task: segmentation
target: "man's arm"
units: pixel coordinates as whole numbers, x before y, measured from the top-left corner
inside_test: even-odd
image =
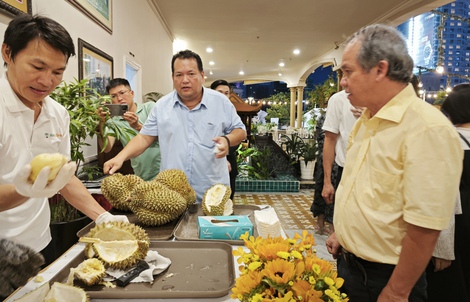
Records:
[[[128,144],[113,158],[104,163],[103,170],[105,174],[112,174],[122,167],[123,162],[127,160],[135,157],[143,153],[154,141],[157,137],[146,135],[140,133],[133,138],[132,138]]]
[[[377,301],[408,301],[409,294],[419,278],[423,273],[431,258],[440,231],[420,227],[415,225],[409,224],[407,229],[407,233],[402,242],[402,248],[398,262],[387,284],[382,291]]]
[[[96,220],[97,217],[105,211],[92,196],[80,180],[74,175],[64,188],[60,190],[60,194],[73,206],[93,220]]]
[[[16,207],[22,204],[28,200],[30,198],[18,194],[13,184],[7,184],[3,185],[0,185],[0,212],[8,210]]]
[[[235,146],[238,146],[242,141],[246,139],[246,131],[240,128],[235,128],[235,129],[230,132],[230,133],[226,135],[229,138],[230,142],[230,146],[227,147]]]
[[[324,179],[324,183],[322,192],[322,196],[327,204],[332,204],[335,192],[335,191],[331,181],[332,170],[334,162],[335,156],[335,148],[337,140],[339,135],[333,132],[325,131],[325,135],[323,149],[323,161]]]

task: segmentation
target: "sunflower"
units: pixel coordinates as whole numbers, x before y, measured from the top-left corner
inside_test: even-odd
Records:
[[[338,278],[332,264],[328,261],[318,258],[314,249],[314,236],[306,231],[301,234],[295,234],[293,238],[271,237],[266,238],[249,236],[247,233],[241,237],[249,251],[240,247],[232,252],[238,259],[240,274],[230,296],[243,302],[292,302],[296,301],[309,302],[325,301],[344,302],[349,300],[347,296],[339,290],[344,282],[343,278]]]

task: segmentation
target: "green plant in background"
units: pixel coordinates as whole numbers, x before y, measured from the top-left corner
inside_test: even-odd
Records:
[[[272,118],[279,118],[279,125],[285,125],[289,123],[290,117],[290,97],[288,93],[282,92],[269,97],[269,101],[276,102],[276,104],[272,104],[269,109],[268,107],[266,110],[267,113],[266,120],[270,120]]]
[[[337,83],[331,74],[328,79],[323,83],[315,86],[313,90],[309,92],[307,98],[309,102],[308,106],[307,111],[314,108],[325,108],[328,100],[331,95],[335,92],[337,92]]]
[[[301,151],[301,156],[302,157],[306,165],[309,161],[313,161],[316,159],[318,152],[317,147],[316,140],[310,140],[306,142],[305,141]]]
[[[286,153],[288,154],[290,158],[292,163],[294,163],[298,161],[301,156],[304,144],[305,144],[303,139],[295,132],[294,132],[289,136],[290,135],[281,134],[281,147],[285,148]]]
[[[253,169],[250,170],[248,176],[255,179],[265,180],[270,178],[275,177],[275,173],[274,166],[272,161],[271,150],[269,147],[263,147],[258,150],[258,152],[254,153],[251,157],[251,165]]]
[[[434,100],[433,105],[437,106],[441,106],[448,95],[448,93],[444,90],[439,90],[436,95],[437,95],[435,101]]]
[[[79,80],[75,79],[71,83],[63,82],[50,94],[50,97],[66,108],[70,116],[70,132],[71,154],[71,160],[76,162],[78,168],[85,161],[83,146],[91,146],[86,140],[94,137],[97,133],[97,126],[101,118],[97,113],[98,107],[110,101],[110,97],[99,95],[96,90],[89,87],[87,79]],[[59,194],[49,200],[51,211],[51,221],[56,222],[69,221],[81,217],[81,214]],[[117,130],[118,135],[122,134]],[[79,170],[77,169],[77,175]]]

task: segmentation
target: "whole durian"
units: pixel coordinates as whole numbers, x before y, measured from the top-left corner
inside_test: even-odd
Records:
[[[233,214],[233,204],[230,198],[231,193],[231,189],[229,186],[222,184],[215,184],[205,192],[204,196],[202,200],[202,207],[203,213],[207,216],[227,216]]]
[[[89,258],[97,256],[105,262],[105,264],[113,267],[125,269],[134,265],[141,259],[145,258],[149,248],[149,238],[144,229],[134,224],[126,222],[109,222],[97,225],[88,232],[87,237],[96,238],[104,242],[108,241],[110,242],[123,241],[123,245],[129,245],[124,241],[134,241],[139,242],[138,244],[139,250],[133,256],[128,259],[114,263],[115,261],[107,256],[98,255],[94,246],[97,243],[88,243],[85,249],[85,255]],[[118,248],[118,245],[114,245],[114,248]]]
[[[102,281],[102,279],[106,274],[106,270],[104,266],[103,262],[95,258],[85,260],[76,267],[71,269],[67,282],[67,284],[72,285],[75,278],[83,282],[89,286],[97,284]]]
[[[179,193],[172,190],[162,183],[155,181],[150,181],[137,185],[131,195],[132,202],[131,205],[131,209],[135,214],[137,218],[142,224],[152,226],[158,226],[163,225],[178,218],[187,208],[187,203],[185,198]]]
[[[159,172],[154,180],[164,184],[172,190],[176,191],[182,195],[186,199],[188,207],[196,202],[196,193],[194,189],[190,185],[186,175],[182,170],[174,169],[170,169]]]
[[[117,173],[103,179],[101,186],[101,190],[106,199],[110,202],[113,207],[119,210],[124,211],[130,211],[129,205],[131,201],[130,199],[130,195],[133,189],[139,184],[144,182],[144,180],[134,174],[124,175]]]

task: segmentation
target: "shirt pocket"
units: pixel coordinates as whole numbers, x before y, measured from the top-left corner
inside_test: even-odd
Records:
[[[219,130],[218,132],[218,127],[214,124],[210,122],[208,123],[202,123],[198,128],[200,129],[195,129],[196,132],[199,138],[201,145],[210,148],[214,147],[215,143],[212,139],[217,136],[218,136]]]
[[[370,208],[385,212],[395,212],[401,209],[402,205],[402,200],[398,191],[399,181],[399,175],[392,174],[379,170],[372,166],[370,168],[370,186],[362,192],[362,199]],[[360,179],[358,182],[361,183]]]

